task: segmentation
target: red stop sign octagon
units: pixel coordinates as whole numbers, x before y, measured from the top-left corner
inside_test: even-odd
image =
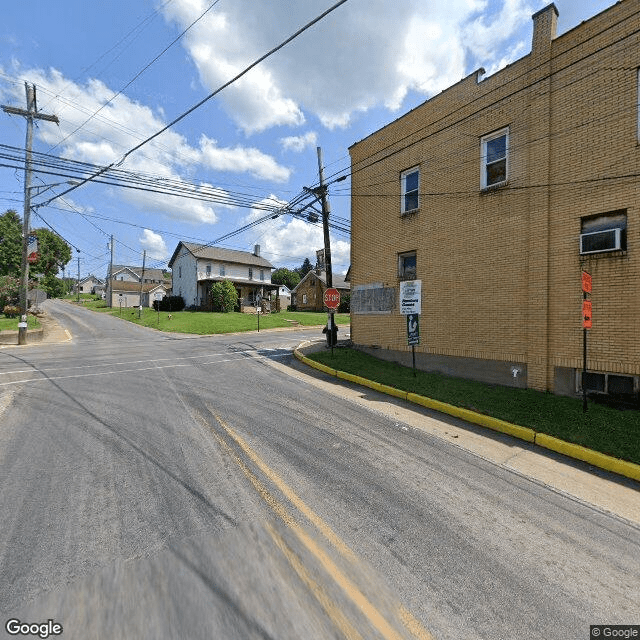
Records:
[[[337,309],[340,303],[340,294],[337,289],[333,288],[329,288],[325,291],[323,300],[326,307],[333,310]]]

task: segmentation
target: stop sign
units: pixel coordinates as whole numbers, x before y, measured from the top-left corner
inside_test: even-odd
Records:
[[[340,294],[337,289],[333,288],[329,288],[325,291],[323,299],[325,306],[333,310],[337,309],[340,303]]]

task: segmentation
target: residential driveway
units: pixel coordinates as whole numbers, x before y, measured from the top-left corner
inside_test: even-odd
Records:
[[[51,300],[48,311],[59,320],[65,341],[0,348],[0,610],[3,621],[43,622],[63,625],[63,638],[515,638],[588,639],[590,624],[639,622],[640,526],[636,523],[436,435],[408,418],[407,409],[370,390],[359,390],[307,374],[292,358],[291,351],[303,338],[318,338],[317,331],[269,332],[213,337],[170,336]],[[459,423],[419,412],[422,421],[438,421],[442,431],[465,428]]]

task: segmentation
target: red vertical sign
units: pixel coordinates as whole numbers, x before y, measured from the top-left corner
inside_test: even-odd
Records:
[[[583,300],[582,309],[582,314],[583,318],[582,325],[584,329],[592,329],[592,304],[590,300]]]
[[[591,293],[592,289],[592,278],[589,273],[582,271],[582,291],[585,293]]]

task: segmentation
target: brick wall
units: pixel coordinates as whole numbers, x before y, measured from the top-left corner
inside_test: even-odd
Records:
[[[533,52],[485,80],[476,72],[352,147],[352,288],[373,283],[398,288],[398,253],[416,250],[418,279],[422,280],[421,344],[418,348],[428,369],[428,355],[456,358],[464,375],[464,359],[523,365],[529,388],[552,390],[556,367],[582,367],[582,347],[580,270],[586,269],[593,275],[593,329],[590,333],[589,369],[640,375],[640,218],[638,192],[638,79],[640,2],[625,0],[556,39],[556,13],[553,4],[534,16]],[[578,254],[582,218],[616,210],[627,211],[627,251],[585,257]],[[359,346],[375,345],[390,353],[407,353],[405,321],[397,308],[389,314],[352,314],[352,339]],[[480,187],[481,137],[503,128],[509,131],[508,184],[485,192]],[[403,170],[420,166],[420,206],[416,212],[401,216],[400,177]]]

